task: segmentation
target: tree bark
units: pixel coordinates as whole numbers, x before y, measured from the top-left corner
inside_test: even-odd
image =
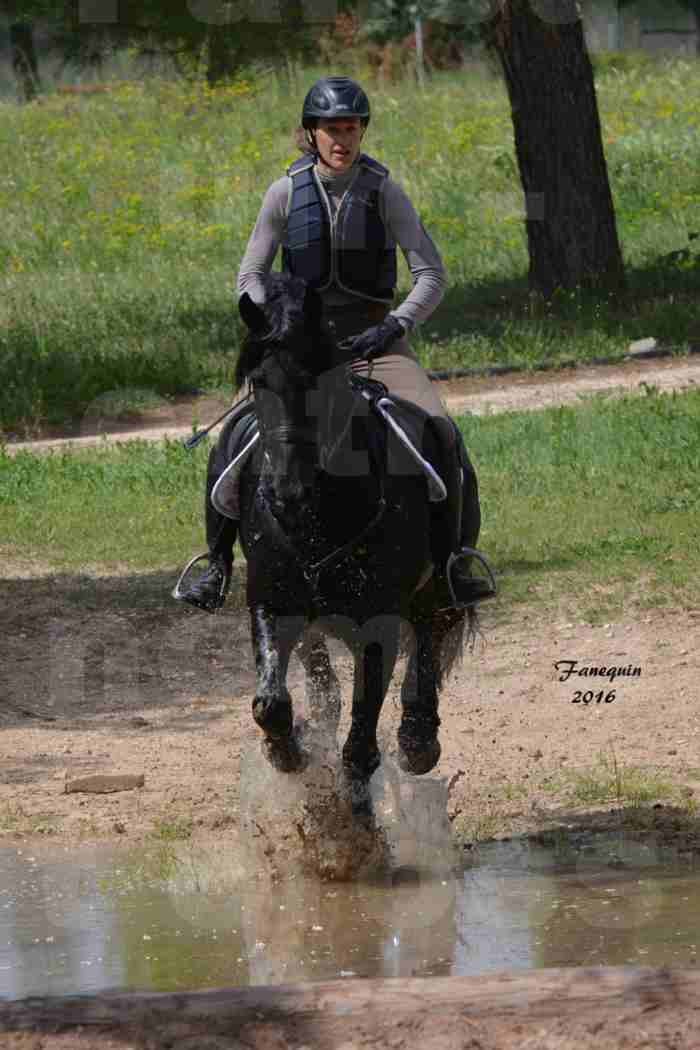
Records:
[[[231,78],[234,74],[237,66],[235,49],[232,45],[230,26],[210,26],[208,37],[207,81],[211,88],[221,82]]]
[[[33,27],[31,23],[25,22],[15,22],[10,25],[10,44],[13,70],[17,81],[20,98],[27,103],[35,98],[39,88],[39,79],[37,58],[34,44]]]
[[[500,0],[498,13],[486,28],[487,41],[499,57],[510,99],[516,150],[525,199],[531,288],[549,298],[557,288],[595,287],[614,288],[624,284],[624,271],[605,159],[592,69],[575,0]]]

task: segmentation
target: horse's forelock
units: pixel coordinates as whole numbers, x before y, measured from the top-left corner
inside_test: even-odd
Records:
[[[263,308],[267,323],[267,328],[264,334],[249,332],[242,347],[236,370],[236,383],[239,388],[261,365],[265,352],[276,347],[286,372],[302,381],[320,372],[328,359],[328,350],[332,341],[327,333],[322,330],[313,333],[311,342],[306,326],[305,299],[307,285],[303,279],[284,274],[275,273],[268,276],[265,281],[265,300]]]

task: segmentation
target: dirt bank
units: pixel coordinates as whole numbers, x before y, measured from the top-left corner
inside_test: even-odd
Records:
[[[341,981],[172,995],[106,995],[48,1000],[37,999],[0,1008],[0,1045],[6,1050],[298,1050],[322,1047],[337,1050],[390,1047],[396,1050],[554,1050],[694,1050],[700,1044],[699,975],[693,972],[629,968],[545,969],[522,974],[499,974],[483,976]]]

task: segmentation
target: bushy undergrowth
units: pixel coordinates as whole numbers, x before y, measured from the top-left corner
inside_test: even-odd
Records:
[[[284,74],[245,79],[212,92],[205,85],[156,81],[125,83],[105,93],[46,96],[31,106],[0,105],[0,423],[5,432],[80,415],[103,391],[138,385],[166,394],[194,386],[219,386],[228,382],[240,335],[233,302],[236,271],[266,187],[297,154],[290,138],[306,88],[321,71],[289,68]],[[626,297],[604,301],[567,294],[546,309],[530,302],[526,287],[527,255],[509,109],[501,81],[478,66],[433,77],[421,95],[412,83],[372,87],[373,115],[365,146],[388,165],[409,193],[444,255],[451,286],[443,306],[414,341],[424,363],[432,365],[553,362],[621,354],[631,338],[654,335],[682,348],[697,332],[698,252],[689,236],[700,229],[700,65],[681,60],[608,68],[599,75],[598,90],[610,175],[632,289]]]

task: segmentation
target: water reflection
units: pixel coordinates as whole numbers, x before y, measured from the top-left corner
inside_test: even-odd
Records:
[[[95,849],[3,848],[0,852],[0,995],[63,994],[113,987],[161,990],[325,979],[337,977],[468,974],[519,967],[611,964],[692,965],[700,938],[700,892],[695,865],[668,852],[609,836],[579,842],[557,851],[520,842],[482,846],[473,862],[456,873],[440,867],[434,871],[400,857],[392,871],[352,884],[330,884],[294,877],[275,887],[245,879],[239,851],[223,844],[204,854],[188,844],[126,854]]]

